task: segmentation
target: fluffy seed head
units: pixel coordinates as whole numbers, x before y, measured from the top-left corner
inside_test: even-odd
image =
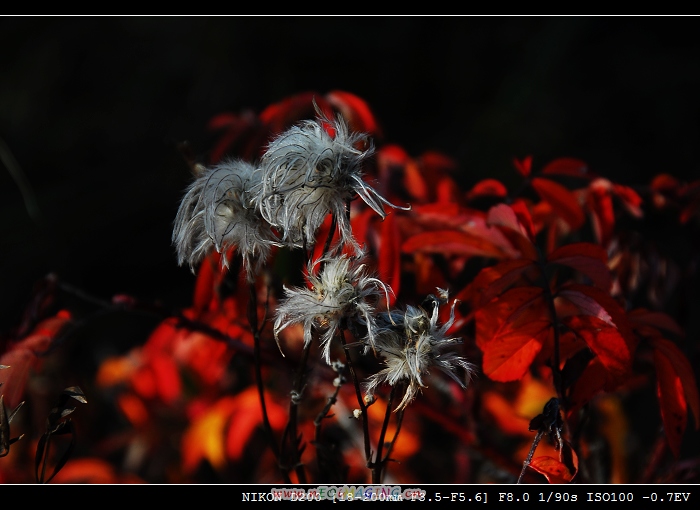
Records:
[[[474,369],[473,365],[453,351],[447,349],[462,341],[460,338],[450,338],[445,335],[454,322],[457,299],[452,304],[449,320],[441,326],[438,325],[439,305],[446,301],[445,291],[438,289],[444,297],[440,299],[432,296],[432,313],[420,307],[407,306],[406,311],[402,313],[395,311],[380,314],[377,320],[374,344],[386,367],[370,377],[365,384],[366,397],[372,400],[377,387],[384,383],[394,386],[402,382],[405,386],[404,397],[395,410],[404,409],[425,386],[424,379],[433,367],[444,372],[463,387],[468,384]],[[463,373],[462,377],[458,376],[459,368]]]
[[[323,356],[326,362],[330,364],[330,342],[340,326],[342,320],[355,321],[367,328],[369,338],[374,339],[375,305],[383,296],[388,304],[390,288],[382,282],[368,273],[367,266],[361,262],[361,258],[340,255],[322,258],[309,265],[307,277],[308,281],[308,288],[285,288],[285,296],[278,307],[274,324],[274,333],[279,345],[278,333],[288,326],[297,323],[303,325],[305,347],[312,341],[312,330],[324,331],[320,342],[323,349]]]
[[[341,243],[353,246],[359,254],[360,249],[352,235],[346,212],[347,202],[358,195],[384,219],[386,215],[384,204],[395,207],[364,181],[362,169],[363,162],[374,153],[374,147],[367,134],[349,131],[348,123],[339,114],[335,120],[328,119],[316,105],[317,119],[303,121],[284,132],[270,143],[261,160],[263,176],[258,202],[262,216],[271,224],[281,230],[283,242],[296,247],[314,245],[317,230],[329,213],[334,213],[337,219]]]
[[[254,275],[262,266],[270,254],[272,246],[279,244],[270,226],[261,216],[255,205],[254,190],[259,189],[261,172],[249,163],[239,160],[230,160],[203,171],[189,187],[180,205],[176,218],[172,239],[177,251],[179,265],[188,262],[192,270],[210,250],[214,249],[223,254],[234,246],[242,256],[249,281],[253,281]],[[226,268],[229,262],[225,255],[221,261]]]

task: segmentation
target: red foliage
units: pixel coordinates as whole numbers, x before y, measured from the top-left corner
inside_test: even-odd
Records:
[[[233,262],[229,271],[221,266],[222,254],[211,252],[197,270],[191,306],[162,314],[150,333],[129,351],[102,357],[90,389],[112,403],[109,411],[121,420],[89,450],[66,464],[53,483],[140,483],[156,470],[153,481],[257,483],[312,480],[321,482],[370,483],[361,417],[366,412],[371,453],[386,447],[401,466],[387,465],[396,478],[409,481],[472,483],[495,471],[516,478],[536,435],[528,426],[553,397],[560,407],[530,462],[526,475],[550,483],[588,482],[596,463],[610,462],[608,483],[631,479],[647,482],[673,479],[673,464],[684,456],[684,441],[700,427],[700,398],[692,356],[697,347],[687,336],[676,309],[662,304],[684,299],[675,287],[646,279],[666,267],[632,235],[630,223],[644,235],[646,215],[672,212],[677,230],[690,239],[697,235],[700,186],[661,173],[647,188],[625,186],[593,173],[584,161],[566,156],[537,167],[531,155],[512,163],[523,185],[517,196],[496,178],[481,179],[464,191],[455,179],[459,166],[451,157],[432,151],[416,156],[396,144],[382,144],[383,133],[369,104],[350,92],[335,90],[328,93],[305,92],[272,104],[261,112],[223,113],[210,120],[209,128],[221,134],[210,154],[210,164],[229,156],[256,160],[270,139],[298,121],[315,116],[314,103],[328,115],[341,114],[354,130],[371,134],[378,146],[364,176],[390,203],[411,203],[411,210],[391,209],[384,220],[362,201],[354,199],[349,210],[351,228],[379,279],[394,291],[389,304],[393,308],[405,303],[426,306],[425,295],[447,291],[458,299],[449,336],[463,339],[458,352],[477,367],[477,374],[465,391],[454,380],[432,379],[402,413],[393,413],[384,392],[367,408],[359,399],[348,374],[343,382],[334,368],[318,361],[316,343],[304,355],[302,326],[286,327],[279,339],[285,354],[279,352],[269,324],[285,287],[297,281],[309,255],[318,258],[326,248],[326,239],[339,240],[329,216],[317,233],[318,242],[297,260],[291,250],[274,247],[272,258],[250,290]],[[0,357],[0,381],[5,404],[11,410],[26,398],[38,396],[28,388],[76,318],[74,311],[54,310],[40,306],[42,318],[25,323],[20,336],[10,339]],[[635,466],[651,452],[625,453],[615,438],[623,431],[645,446],[656,439],[634,429],[640,416],[664,429],[661,437],[671,452],[643,473]],[[6,460],[0,458],[0,480],[13,480],[32,470],[19,440]],[[139,309],[140,300],[120,295],[104,306],[125,310]],[[355,364],[353,375],[364,379],[384,366],[378,361]],[[360,341],[349,329],[336,349],[340,358]],[[122,452],[129,460],[122,469],[97,458]],[[608,457],[595,457],[602,436],[608,442]],[[430,463],[433,449],[440,449],[441,467]],[[693,253],[686,267],[690,275],[699,254]],[[623,404],[643,401],[642,409],[627,409]],[[386,415],[392,421],[379,442]]]

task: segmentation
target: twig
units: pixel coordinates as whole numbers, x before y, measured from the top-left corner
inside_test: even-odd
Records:
[[[396,387],[394,384],[391,389],[386,407],[385,414],[377,445],[377,450],[374,462],[371,464],[372,476],[372,483],[381,484],[382,473],[386,459],[382,459],[382,453],[385,437],[390,419],[394,396],[395,396]]]
[[[261,408],[264,429],[268,437],[269,444],[279,466],[280,462],[280,454],[269,419],[265,399],[264,383],[262,376],[262,368],[260,348],[260,338],[261,328],[258,327],[257,306],[257,291],[254,283],[252,281],[249,285],[248,318],[254,340],[254,349],[253,353],[257,387]],[[282,468],[281,471],[286,483],[291,483],[286,471]]]

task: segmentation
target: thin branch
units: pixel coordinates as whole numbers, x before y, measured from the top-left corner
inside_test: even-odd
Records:
[[[386,433],[388,429],[388,426],[392,412],[393,402],[396,390],[396,386],[392,386],[391,389],[386,407],[385,414],[377,445],[377,450],[375,459],[371,466],[372,474],[372,483],[381,484],[382,473],[386,459],[382,459],[382,454]]]
[[[268,442],[279,467],[280,461],[280,454],[269,419],[265,398],[264,384],[262,374],[262,366],[260,348],[260,338],[261,328],[258,327],[257,304],[257,291],[254,283],[249,283],[248,319],[254,339],[254,350],[253,354],[257,388],[260,402],[264,428],[268,438]],[[286,483],[291,483],[286,471],[282,468],[281,471]]]

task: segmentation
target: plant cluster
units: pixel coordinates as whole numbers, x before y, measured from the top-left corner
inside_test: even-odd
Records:
[[[294,95],[256,114],[221,114],[209,126],[221,135],[206,161],[191,159],[192,180],[179,205],[172,232],[175,260],[195,273],[193,304],[177,311],[124,294],[108,300],[88,295],[52,274],[39,286],[20,327],[0,343],[0,383],[6,383],[0,402],[0,481],[23,482],[33,446],[43,465],[40,481],[199,483],[436,483],[637,483],[698,481],[699,457],[696,451],[700,404],[694,366],[698,344],[687,336],[697,298],[689,289],[695,279],[700,247],[693,245],[700,219],[700,181],[686,183],[662,173],[650,183],[631,187],[595,173],[581,160],[561,157],[537,169],[531,156],[512,160],[521,185],[517,191],[490,177],[462,188],[454,160],[432,151],[415,158],[397,144],[384,143],[378,120],[363,99],[345,91]],[[64,391],[112,419],[98,431],[98,416],[81,417],[91,435],[50,458],[46,434],[31,446],[32,421],[19,422],[21,401],[41,399],[31,381],[70,365],[62,358],[51,363],[100,313],[149,313],[156,326],[129,352],[101,357],[93,374]],[[655,217],[689,244],[672,253],[654,241]],[[54,424],[53,432],[76,430],[72,424]],[[56,466],[50,479],[43,477],[48,463]]]

